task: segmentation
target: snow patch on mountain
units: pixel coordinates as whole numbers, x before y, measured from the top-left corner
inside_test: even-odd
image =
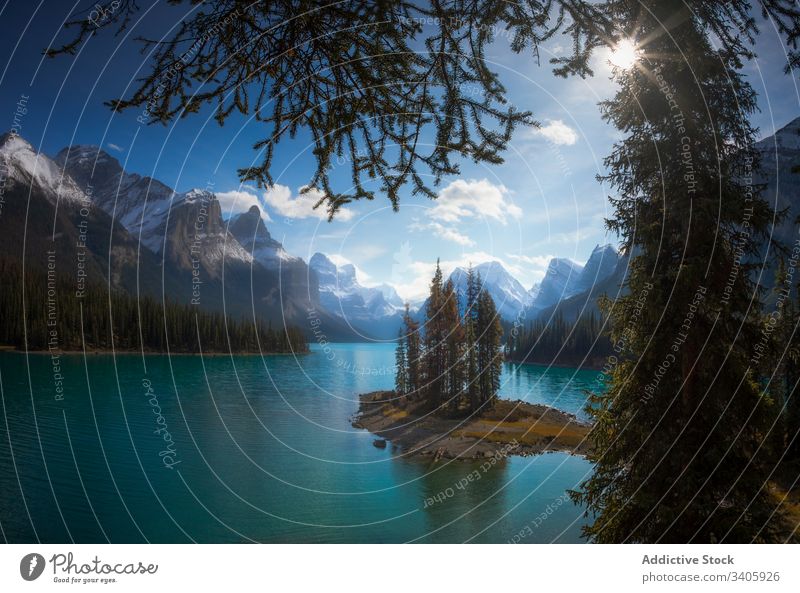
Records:
[[[140,238],[142,244],[158,254],[162,249],[165,236],[157,231],[164,229],[166,219],[171,209],[185,199],[196,200],[201,196],[200,190],[180,195],[160,181],[133,173],[129,174],[122,167],[118,160],[96,146],[74,145],[61,150],[56,157],[56,162],[78,182],[89,194],[93,203],[111,216],[133,235]]]
[[[356,268],[351,264],[337,265],[324,254],[317,252],[310,259],[309,266],[318,275],[320,299],[321,304],[332,313],[353,322],[366,322],[378,320],[397,315],[403,309],[404,304],[393,288],[386,284],[376,287],[365,287],[358,282]]]
[[[155,253],[161,254],[166,243],[174,249],[193,248],[209,266],[218,266],[225,257],[250,264],[254,258],[223,225],[218,201],[213,193],[204,189],[192,189],[183,193],[178,193],[158,180],[125,171],[117,159],[96,146],[76,145],[60,150],[55,162],[82,187],[93,203],[114,218],[146,247]],[[184,253],[174,253],[175,258],[183,259]],[[174,236],[176,228],[181,238]]]
[[[500,262],[491,261],[482,263],[474,267],[473,271],[476,275],[480,275],[481,287],[488,292],[494,301],[498,312],[503,319],[514,320],[519,314],[530,302],[530,295],[520,282],[509,273]],[[468,270],[458,266],[449,276],[459,294],[462,304],[466,294]]]
[[[57,196],[58,200],[73,204],[83,204],[86,200],[86,194],[69,174],[65,174],[54,161],[42,153],[37,153],[29,143],[18,135],[11,133],[5,133],[0,138],[0,160],[5,177],[26,185],[33,184],[49,196]]]

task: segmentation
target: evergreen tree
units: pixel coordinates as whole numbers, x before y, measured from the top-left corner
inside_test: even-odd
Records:
[[[500,386],[500,382],[502,367],[502,336],[503,332],[499,317],[493,300],[486,290],[482,290],[478,298],[478,316],[477,320],[479,401],[483,408],[489,407],[493,404]],[[478,274],[478,283],[481,278]]]
[[[237,320],[223,315],[168,301],[161,303],[147,296],[136,297],[100,284],[87,283],[82,297],[76,296],[74,279],[68,276],[49,278],[43,270],[29,266],[24,270],[19,262],[0,258],[0,310],[8,315],[0,326],[0,344],[28,350],[45,350],[51,348],[64,351],[97,350],[140,350],[154,352],[206,353],[215,352],[305,352],[309,349],[300,329],[290,326],[277,331],[260,320]],[[55,319],[48,318],[48,297],[54,295]],[[50,329],[55,331],[55,342],[50,341]]]
[[[419,325],[411,316],[408,303],[406,304],[403,317],[405,337],[405,378],[407,386],[406,393],[411,397],[415,399],[420,399],[423,395],[424,377],[422,365],[423,365],[423,355],[422,346],[419,333]]]
[[[401,329],[398,335],[395,357],[395,390],[398,396],[403,396],[407,395],[409,391],[408,386],[408,367],[406,353],[407,352],[406,337]]]
[[[448,279],[443,289],[444,301],[441,316],[443,326],[447,331],[445,340],[444,363],[446,375],[445,390],[447,407],[453,414],[457,414],[461,406],[464,389],[465,368],[464,349],[464,328],[460,318],[459,307],[459,300],[452,281]]]
[[[747,119],[756,106],[753,91],[739,73],[739,55],[729,47],[715,51],[710,40],[709,19],[723,18],[733,4],[746,11],[743,2],[722,3],[711,9],[707,3],[678,0],[633,0],[608,4],[609,15],[625,25],[626,35],[642,44],[640,63],[627,70],[616,69],[619,92],[602,106],[604,118],[626,134],[605,162],[610,174],[605,178],[618,194],[610,227],[622,237],[627,250],[635,254],[628,281],[629,291],[611,310],[614,343],[627,332],[628,357],[612,371],[607,392],[594,395],[591,412],[595,419],[593,460],[595,471],[574,496],[595,518],[584,532],[596,542],[727,542],[774,541],[784,534],[783,514],[768,487],[770,465],[765,440],[771,405],[751,372],[751,358],[761,334],[757,316],[753,314],[751,266],[733,267],[738,247],[745,253],[744,261],[756,261],[758,243],[765,235],[771,211],[754,188],[745,186],[758,157],[753,149],[753,131]],[[636,298],[648,291],[647,303],[632,320]]]
[[[478,364],[477,322],[478,316],[478,298],[480,290],[474,270],[470,264],[467,275],[464,326],[466,367],[465,371],[467,384],[466,389],[469,410],[477,410],[480,404],[480,392]]]
[[[445,302],[443,279],[438,259],[437,261],[436,270],[431,283],[430,293],[426,306],[426,318],[424,326],[425,362],[424,368],[425,380],[425,389],[427,393],[427,400],[433,409],[437,409],[446,403],[447,344],[446,342],[449,331],[444,314]]]
[[[792,287],[792,277],[786,269],[785,262],[782,258],[779,262],[773,296],[776,302],[776,313],[780,316],[773,333],[774,341],[770,355],[762,360],[759,370],[761,375],[769,378],[770,392],[776,401],[775,405],[777,409],[775,418],[774,443],[776,459],[782,459],[785,467],[796,473],[798,467],[792,467],[795,463],[800,462],[800,401],[798,385],[800,381],[800,315],[796,302],[800,291],[796,285]],[[769,318],[765,318],[764,323],[769,323]],[[789,479],[790,484],[796,475]]]

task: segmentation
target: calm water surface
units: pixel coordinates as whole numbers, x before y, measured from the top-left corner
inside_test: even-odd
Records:
[[[558,453],[525,458],[514,457],[482,472],[480,463],[444,462],[403,458],[399,449],[373,447],[373,435],[350,426],[360,392],[392,388],[392,344],[338,344],[301,356],[166,356],[112,355],[64,356],[60,361],[64,399],[57,400],[53,363],[48,355],[0,353],[2,412],[0,419],[0,528],[8,542],[506,542],[515,538],[526,543],[581,541],[582,510],[563,497],[590,472],[590,464],[581,458]],[[595,372],[507,364],[500,396],[547,404],[579,414]],[[480,478],[459,489],[458,481],[477,470]],[[171,439],[174,456],[169,452],[164,437]]]

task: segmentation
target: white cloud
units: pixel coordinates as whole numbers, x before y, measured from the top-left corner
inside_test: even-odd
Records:
[[[378,245],[366,244],[358,246],[359,259],[362,261],[369,261],[377,258],[387,253],[387,249],[385,245]]]
[[[559,244],[570,244],[575,245],[587,239],[598,236],[604,236],[606,233],[602,226],[598,228],[593,228],[587,226],[573,230],[547,235],[544,239],[529,244],[533,246]]]
[[[495,185],[486,179],[478,180],[459,180],[452,182],[440,192],[430,213],[431,218],[450,223],[458,222],[464,218],[478,217],[482,216],[492,218],[506,225],[508,216],[519,219],[522,215],[522,210],[506,198],[510,191],[503,185]]]
[[[232,190],[225,192],[220,192],[215,194],[220,203],[224,219],[235,214],[248,211],[254,205],[258,206],[262,213],[262,218],[268,222],[272,220],[264,209],[262,204],[258,196],[248,191]]]
[[[105,145],[111,149],[118,152],[124,152],[124,147],[122,147],[116,144],[109,142]]]
[[[535,133],[541,135],[549,141],[557,145],[574,145],[578,139],[578,135],[576,131],[561,120],[548,120],[548,124],[534,130]]]
[[[450,241],[463,246],[474,246],[475,242],[467,236],[462,234],[453,227],[446,226],[434,221],[429,223],[413,222],[408,228],[413,231],[424,231],[428,230],[432,231],[434,235],[445,240]]]
[[[315,209],[314,206],[322,196],[322,192],[313,189],[306,193],[300,193],[302,187],[294,197],[289,187],[277,184],[268,189],[263,195],[265,203],[271,207],[277,213],[285,217],[294,219],[315,218],[327,221],[328,213],[324,205]],[[353,218],[355,212],[346,208],[340,208],[333,220],[348,221]]]

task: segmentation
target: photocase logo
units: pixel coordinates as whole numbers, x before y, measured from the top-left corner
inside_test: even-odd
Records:
[[[45,560],[43,556],[37,553],[30,553],[23,557],[20,563],[20,573],[22,578],[27,581],[32,581],[37,579],[43,572],[45,568]]]

